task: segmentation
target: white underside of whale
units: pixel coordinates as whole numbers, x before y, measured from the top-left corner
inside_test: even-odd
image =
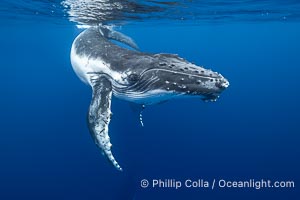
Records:
[[[73,43],[71,50],[71,62],[73,69],[78,77],[85,83],[90,85],[90,81],[92,76],[95,76],[91,73],[101,73],[106,74],[112,78],[114,80],[120,83],[125,83],[122,78],[122,74],[121,74],[110,69],[110,64],[97,59],[90,58],[84,55],[82,56],[78,55],[76,52],[74,44]]]

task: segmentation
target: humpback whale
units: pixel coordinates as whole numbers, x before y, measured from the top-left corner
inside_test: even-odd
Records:
[[[77,76],[85,83],[92,87],[92,99],[90,104],[87,118],[89,130],[96,144],[108,159],[118,170],[123,170],[114,157],[111,150],[112,146],[108,132],[109,124],[112,116],[111,107],[112,96],[144,106],[163,102],[173,98],[189,96],[199,96],[206,101],[215,101],[224,90],[229,86],[229,82],[220,74],[196,65],[189,62],[175,54],[158,54],[144,53],[139,51],[137,46],[132,39],[125,35],[112,29],[108,26],[97,26],[86,29],[76,37],[72,45],[71,52],[71,64]],[[122,47],[112,42],[113,39],[132,47],[132,49]]]

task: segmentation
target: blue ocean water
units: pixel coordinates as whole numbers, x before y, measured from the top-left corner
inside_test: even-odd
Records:
[[[251,1],[234,0],[228,1],[89,1],[36,1],[4,1],[0,3],[1,28],[0,37],[1,72],[0,157],[0,199],[6,200],[17,199],[70,199],[74,200],[97,199],[117,200],[180,199],[299,199],[300,165],[299,159],[300,155],[299,115],[300,109],[299,79],[300,65],[300,2],[295,0],[281,1],[277,0]],[[126,102],[113,97],[112,106],[113,117],[110,126],[110,135],[113,145],[113,153],[125,171],[119,172],[103,157],[91,138],[86,123],[86,116],[91,97],[91,89],[80,81],[73,71],[70,62],[70,50],[73,40],[84,29],[77,29],[76,24],[93,24],[100,23],[114,24],[116,29],[133,38],[143,52],[160,53],[175,53],[188,60],[220,72],[230,81],[230,85],[217,102],[206,103],[197,98],[173,100],[166,103],[147,107],[143,112],[145,128],[139,125],[139,114]],[[194,188],[150,187],[153,179],[182,181],[203,179],[212,184],[213,180],[245,181],[249,180],[294,181],[295,188],[211,188],[198,187]],[[140,186],[142,179],[150,180],[150,185],[147,189]],[[99,2],[106,3],[106,7],[97,7]]]

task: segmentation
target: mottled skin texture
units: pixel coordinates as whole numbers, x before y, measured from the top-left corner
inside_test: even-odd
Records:
[[[128,37],[113,31],[106,27],[93,27],[86,30],[75,39],[72,47],[71,56],[71,61],[74,69],[80,79],[91,86],[93,90],[93,95],[88,116],[88,120],[90,131],[97,145],[104,153],[110,161],[117,169],[122,170],[111,153],[111,145],[108,134],[108,125],[110,121],[111,113],[110,107],[112,94],[119,98],[139,104],[144,105],[148,105],[162,102],[175,97],[188,96],[200,96],[205,100],[216,100],[222,91],[228,87],[229,83],[222,75],[207,69],[195,65],[173,54],[156,54],[144,53],[134,50],[123,48],[111,42],[109,39],[117,40],[136,48],[134,42]]]
[[[83,55],[92,58],[99,59],[106,63],[110,63],[111,70],[116,71],[122,73],[128,69],[128,65],[130,68],[140,74],[145,68],[141,67],[145,62],[152,60],[150,55],[139,52],[126,49],[118,46],[114,44],[100,34],[99,30],[96,28],[91,28],[82,33],[80,39],[76,41],[75,45],[76,51],[79,55]]]

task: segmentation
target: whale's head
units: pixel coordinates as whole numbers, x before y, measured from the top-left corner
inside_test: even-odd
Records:
[[[136,63],[143,63],[142,65],[136,66],[132,64],[130,69],[125,78],[129,85],[123,92],[125,93],[126,99],[137,103],[146,104],[153,104],[165,101],[175,97],[180,97],[197,96],[206,101],[215,101],[219,96],[229,85],[228,80],[218,73],[195,65],[173,54],[154,54],[150,59],[148,58]]]

